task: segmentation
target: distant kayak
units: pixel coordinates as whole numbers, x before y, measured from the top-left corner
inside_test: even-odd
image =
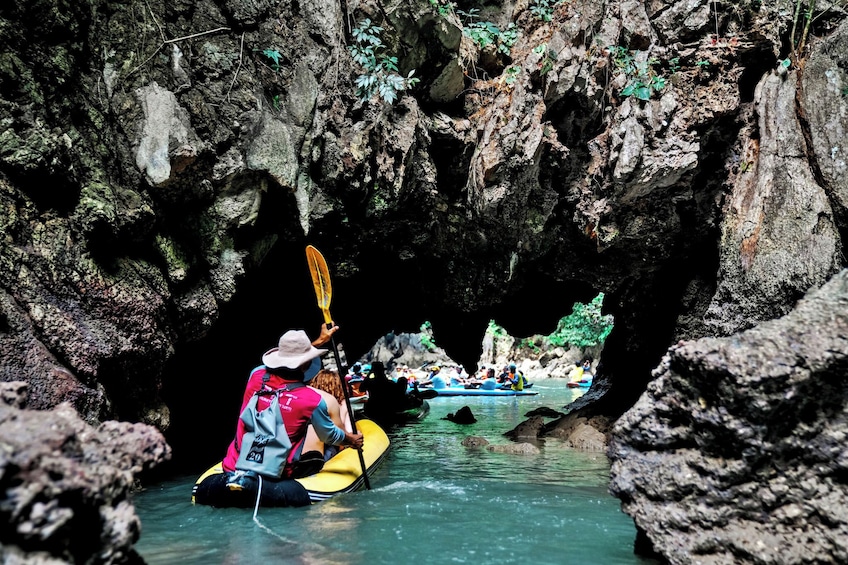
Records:
[[[436,394],[439,396],[514,396],[537,395],[537,391],[527,390],[533,387],[533,383],[525,383],[523,390],[513,390],[509,383],[504,384],[496,383],[494,379],[487,379],[481,382],[477,382],[465,384],[458,382],[448,383],[442,379],[438,378],[434,378],[432,383],[429,387],[426,383],[420,390],[432,394]]]
[[[519,391],[510,389],[489,389],[475,388],[453,387],[444,387],[446,388],[431,389],[441,396],[514,396],[537,395],[538,391],[524,389]]]
[[[589,388],[592,383],[592,379],[584,379],[574,382],[568,382],[567,385],[568,388]]]

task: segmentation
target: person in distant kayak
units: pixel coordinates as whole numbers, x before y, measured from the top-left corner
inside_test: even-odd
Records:
[[[511,386],[509,387],[513,390],[518,391],[523,391],[525,382],[523,374],[517,370],[516,364],[509,364],[509,370],[507,379]]]
[[[360,390],[368,393],[368,398],[365,408],[365,413],[372,417],[386,413],[394,412],[398,409],[397,404],[398,394],[396,382],[388,378],[386,374],[385,367],[382,362],[376,361],[371,364],[371,371],[360,386]]]
[[[580,381],[583,377],[584,370],[581,362],[577,361],[574,365],[575,365],[571,370],[568,375],[569,382],[575,383]]]
[[[320,441],[329,445],[349,445],[361,450],[364,435],[351,433],[335,425],[330,416],[327,402],[317,390],[306,386],[305,382],[315,375],[320,367],[320,356],[326,354],[327,350],[314,347],[327,343],[338,327],[327,328],[322,324],[320,337],[311,342],[304,330],[289,330],[281,336],[277,347],[269,350],[262,356],[263,365],[252,370],[244,392],[241,413],[257,391],[264,388],[268,390],[285,389],[280,398],[280,410],[292,448],[283,470],[283,478],[295,478],[314,474],[323,466],[324,455],[317,451],[304,451],[305,440],[310,424]],[[222,464],[223,470],[227,475],[227,486],[230,490],[239,491],[254,487],[257,479],[255,472],[236,469],[245,430],[245,423],[239,417],[235,438],[230,444]],[[256,407],[260,411],[270,405],[270,398],[261,395]]]
[[[505,365],[501,371],[497,378],[497,382],[500,384],[505,384],[507,381],[509,377],[509,366]]]
[[[358,361],[351,368],[349,372],[346,376],[346,382],[357,381],[361,381],[365,376],[362,371],[363,371],[362,366]]]
[[[418,384],[422,387],[427,387],[431,386],[437,388],[443,388],[447,384],[441,373],[441,367],[437,365],[434,365],[430,367],[429,375]]]

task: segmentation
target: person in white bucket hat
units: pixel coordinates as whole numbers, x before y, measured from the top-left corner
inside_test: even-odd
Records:
[[[280,409],[292,448],[281,478],[288,479],[311,475],[320,470],[324,462],[324,454],[308,447],[304,449],[308,429],[311,425],[318,438],[326,445],[348,445],[361,450],[364,436],[360,433],[354,434],[336,426],[331,419],[327,402],[317,390],[304,385],[320,370],[320,357],[329,351],[318,347],[329,342],[333,333],[338,330],[337,325],[329,328],[322,324],[320,336],[312,342],[304,330],[289,330],[280,337],[277,347],[268,350],[262,357],[263,364],[251,371],[244,394],[240,414],[256,392],[264,387],[271,390],[285,389],[280,398]],[[235,438],[230,444],[222,464],[224,471],[228,473],[227,486],[232,490],[252,489],[256,479],[252,472],[236,470],[245,424],[239,418]],[[257,405],[258,412],[267,407],[270,401],[267,396],[260,396]]]

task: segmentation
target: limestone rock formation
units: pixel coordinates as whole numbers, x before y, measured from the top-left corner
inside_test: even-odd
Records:
[[[848,435],[848,390],[848,271],[843,271],[823,287],[807,296],[792,313],[730,337],[683,341],[668,352],[643,397],[616,423],[610,452],[613,457],[611,491],[623,501],[623,507],[658,552],[671,563],[842,563],[848,558],[848,487],[845,480],[848,458],[845,440]]]
[[[132,503],[132,492],[139,475],[169,459],[171,451],[160,431],[148,425],[109,421],[93,427],[83,422],[70,404],[62,404],[51,410],[30,410],[20,408],[29,392],[25,383],[3,383],[0,407],[0,484],[4,485],[3,502],[0,509],[4,530],[0,551],[0,561],[7,563],[116,563],[141,562],[132,547],[139,537],[141,525]]]
[[[111,419],[156,425],[181,457],[219,457],[210,451],[231,433],[236,415],[209,423],[207,442],[188,440],[194,405],[222,412],[260,356],[289,327],[317,328],[321,322],[306,269],[303,246],[314,243],[329,261],[334,285],[333,312],[349,357],[356,358],[389,332],[413,332],[430,320],[437,343],[469,369],[480,356],[480,340],[491,318],[516,336],[548,332],[573,303],[603,292],[616,326],[605,345],[592,387],[571,410],[581,417],[619,417],[640,398],[668,347],[680,340],[728,336],[789,313],[806,291],[821,286],[843,267],[846,204],[844,132],[848,129],[845,7],[837,2],[818,2],[803,46],[794,2],[717,2],[706,0],[578,0],[550,3],[550,21],[537,16],[526,1],[480,5],[480,17],[514,33],[483,46],[464,31],[468,24],[448,2],[235,1],[35,0],[0,7],[0,229],[0,381],[27,381],[31,392],[25,409],[46,413],[66,400],[91,425]],[[382,41],[405,77],[412,69],[422,81],[390,105],[356,97],[356,78],[369,74],[350,57],[351,26],[367,17],[383,26]],[[527,426],[528,432],[553,433],[558,424]],[[767,359],[755,376],[780,369]]]

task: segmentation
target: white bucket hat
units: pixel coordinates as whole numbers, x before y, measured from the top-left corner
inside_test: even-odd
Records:
[[[328,352],[328,350],[315,348],[304,330],[289,330],[281,336],[278,346],[267,351],[262,357],[263,364],[269,368],[283,368],[296,369]]]

